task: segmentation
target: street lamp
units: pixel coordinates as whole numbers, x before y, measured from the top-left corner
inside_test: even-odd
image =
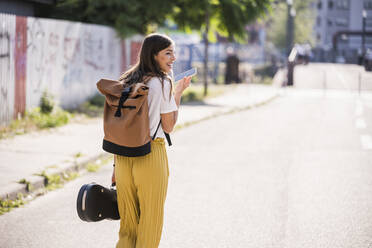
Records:
[[[293,45],[294,35],[294,18],[296,14],[296,11],[294,7],[293,6],[293,0],[287,0],[287,55],[289,55]]]
[[[367,11],[364,9],[363,8],[362,15],[362,21],[363,19],[362,26],[362,64],[364,64],[365,50],[366,52],[365,45],[365,33],[366,25]]]

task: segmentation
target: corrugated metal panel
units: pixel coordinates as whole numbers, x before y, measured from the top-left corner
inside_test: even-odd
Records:
[[[26,77],[27,43],[27,21],[26,17],[20,17],[16,16],[16,25],[15,48],[14,52],[15,54],[15,93],[14,116],[15,118],[20,115],[24,115],[26,106]]]
[[[11,15],[4,14],[0,14],[0,125],[6,125],[12,120],[14,107],[14,66],[14,48],[15,26],[15,16]]]

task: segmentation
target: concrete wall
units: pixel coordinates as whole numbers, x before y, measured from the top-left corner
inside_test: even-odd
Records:
[[[39,105],[41,93],[45,90],[51,93],[63,108],[73,108],[97,92],[95,83],[101,78],[107,78],[116,79],[130,64],[134,64],[137,58],[137,53],[141,45],[142,37],[138,36],[125,40],[118,39],[114,30],[105,26],[85,24],[73,22],[29,17],[23,17],[5,14],[0,14],[0,125],[5,125],[28,109]]]
[[[14,91],[15,87],[14,72],[14,54],[15,26],[15,17],[7,15],[0,15],[0,109],[1,107],[0,116],[0,124],[13,118],[14,112]]]

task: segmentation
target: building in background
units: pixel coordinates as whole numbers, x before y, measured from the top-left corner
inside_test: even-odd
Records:
[[[366,22],[366,31],[372,31],[372,0],[318,0],[315,5],[317,15],[314,30],[316,41],[316,47],[314,50],[314,61],[333,61],[335,58],[339,62],[345,61],[347,63],[358,63],[358,56],[361,52],[362,44],[362,40],[361,36],[354,36],[342,35],[338,40],[338,47],[337,52],[333,51],[333,37],[336,32],[341,31],[362,31],[362,26],[363,20],[362,13],[364,9],[367,13]],[[366,36],[365,41],[366,47],[372,48],[372,37]]]
[[[24,16],[35,16],[35,10],[38,6],[43,5],[51,5],[56,3],[56,0],[0,0],[0,13],[13,14],[13,15]]]

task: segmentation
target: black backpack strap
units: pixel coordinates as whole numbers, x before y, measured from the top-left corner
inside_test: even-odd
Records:
[[[155,138],[161,123],[161,120],[160,120],[156,130],[152,138],[153,141]]]
[[[172,144],[170,136],[168,133],[164,132],[165,135],[169,146],[173,145]]]
[[[171,139],[169,134],[163,131],[167,140],[169,146],[173,145],[172,144]],[[153,134],[152,140],[156,139],[155,138],[161,123],[161,120],[160,120],[154,135]]]
[[[119,100],[119,102],[116,113],[115,112],[115,117],[121,117],[121,110],[123,107],[124,102],[126,101],[129,96],[131,89],[131,87],[127,87],[129,88],[124,89]]]

